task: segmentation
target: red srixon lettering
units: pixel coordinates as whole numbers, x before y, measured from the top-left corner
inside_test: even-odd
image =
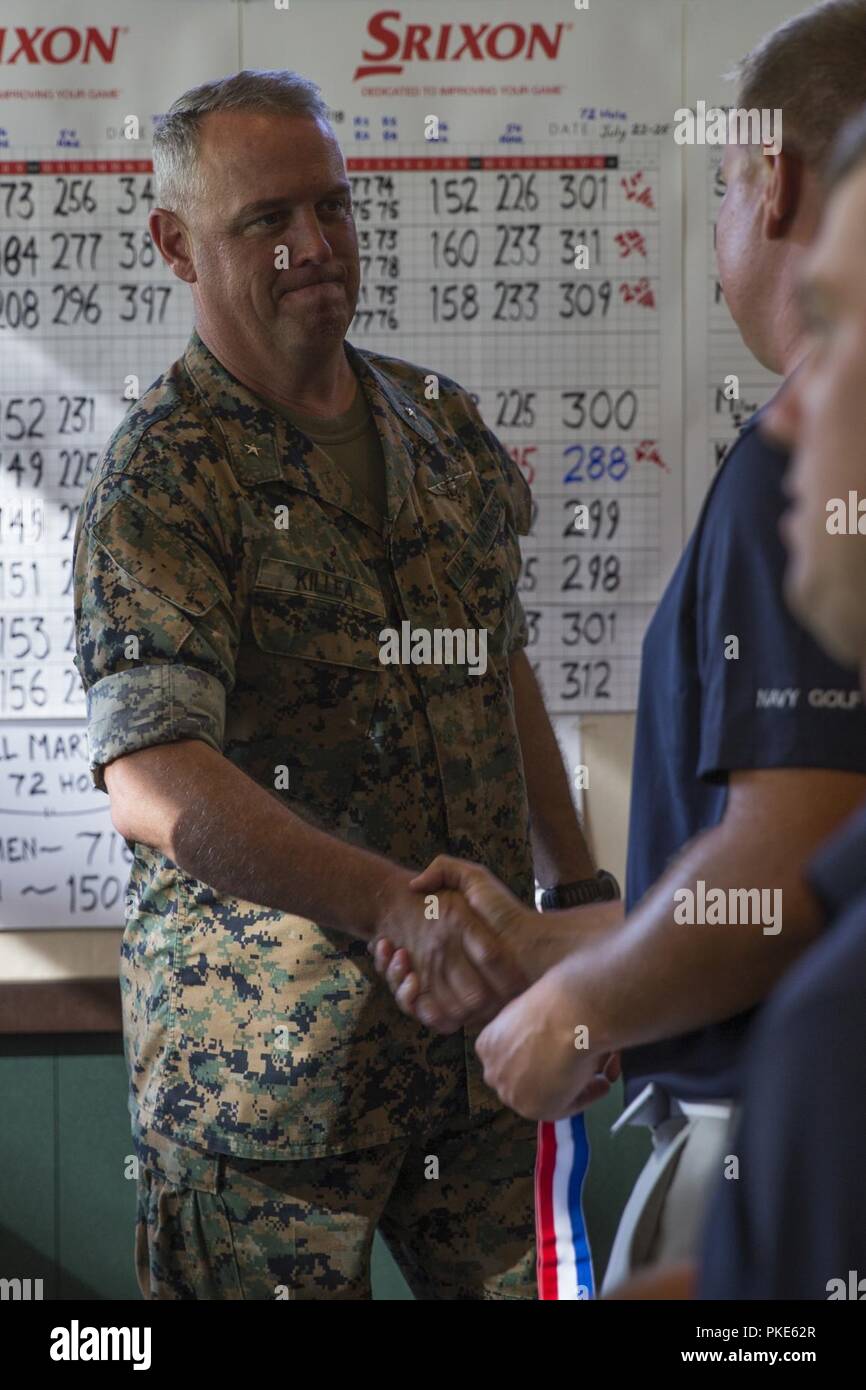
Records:
[[[538,54],[550,59],[557,58],[566,23],[560,22],[548,28],[537,21],[527,25],[509,21],[498,24],[443,23],[436,26],[424,23],[403,23],[401,10],[380,10],[369,18],[367,30],[368,41],[378,47],[369,46],[362,50],[363,63],[354,72],[354,80],[377,74],[401,74],[407,62],[505,61],[521,58],[532,60]]]
[[[47,30],[42,26],[29,29],[18,27],[11,29],[0,26],[0,63],[11,65],[20,61],[32,64],[64,64],[77,60],[84,64],[89,63],[93,54],[106,63],[113,63],[120,27],[114,25],[106,35],[94,26],[83,28],[63,25]]]

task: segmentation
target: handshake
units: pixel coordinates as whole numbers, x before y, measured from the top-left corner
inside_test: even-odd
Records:
[[[374,933],[368,947],[378,973],[384,977],[401,1011],[440,1033],[453,1033],[464,1025],[484,1027],[475,1044],[487,1084],[497,1091],[502,1101],[527,1118],[549,1120],[574,1114],[607,1093],[620,1071],[616,1053],[578,1050],[575,1038],[583,1023],[571,983],[572,975],[555,965],[544,970],[545,949],[551,944],[538,913],[522,904],[497,878],[478,865],[440,855],[420,876],[389,879],[380,896]],[[585,918],[590,909],[578,909],[575,913],[561,914],[554,960],[580,948],[604,922]]]
[[[494,876],[479,866],[440,855],[421,875],[408,879],[403,876],[383,896],[370,949],[378,972],[384,976],[401,1010],[438,1032],[452,1033],[464,1025],[484,1024],[529,984],[525,951],[537,914],[520,903]]]

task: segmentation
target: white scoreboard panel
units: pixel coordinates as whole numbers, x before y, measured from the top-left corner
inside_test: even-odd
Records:
[[[532,485],[532,533],[524,539],[520,591],[530,624],[530,650],[551,712],[560,716],[634,709],[643,631],[683,544],[687,485],[695,497],[708,481],[712,422],[690,407],[690,428],[701,446],[684,451],[683,390],[709,404],[726,352],[711,352],[711,165],[702,152],[703,191],[693,196],[703,235],[688,242],[704,319],[687,316],[684,300],[683,180],[686,162],[672,135],[674,113],[684,102],[685,0],[605,0],[581,11],[565,0],[406,0],[392,7],[363,0],[248,0],[39,0],[7,0],[0,36],[0,927],[117,924],[127,850],[111,829],[106,797],[87,788],[82,695],[72,662],[71,543],[78,506],[101,449],[127,407],[130,376],[144,389],[182,352],[192,326],[192,299],[155,254],[146,227],[154,199],[149,142],[154,123],[181,91],[239,68],[293,67],[321,85],[351,178],[364,281],[350,340],[454,377],[474,394],[483,415]],[[701,341],[683,353],[685,323]],[[138,119],[139,139],[125,137],[130,115]]]

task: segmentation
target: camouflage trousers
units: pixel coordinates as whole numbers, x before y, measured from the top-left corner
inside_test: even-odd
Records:
[[[135,1270],[145,1299],[261,1300],[300,1299],[370,1300],[370,1258],[375,1229],[379,1229],[417,1299],[533,1299],[537,1297],[534,1222],[534,1171],[537,1127],[504,1109],[489,1117],[455,1117],[423,1138],[403,1138],[375,1147],[313,1159],[260,1161],[197,1151],[145,1130],[139,1141],[138,1209]]]

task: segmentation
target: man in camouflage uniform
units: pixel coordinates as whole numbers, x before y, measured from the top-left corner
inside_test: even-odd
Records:
[[[527,781],[536,857],[549,881],[591,872],[548,721],[523,650],[528,630],[515,587],[531,503],[522,477],[459,385],[415,366],[345,343],[359,291],[359,257],[344,166],[316,87],[293,74],[239,74],[188,93],[175,104],[154,140],[159,208],[150,215],[151,236],[175,275],[191,284],[197,324],[184,354],[149,388],[113,434],[88,489],[76,536],[77,664],[86,687],[93,780],[110,794],[114,825],[135,848],[120,966],[131,1113],[140,1168],[137,1267],[143,1295],[155,1298],[368,1298],[372,1234],[379,1225],[418,1297],[534,1298],[532,1189],[535,1127],[504,1109],[484,1085],[470,1030],[522,987],[521,945],[493,935],[454,892],[430,902],[409,887],[412,874],[443,850],[488,864],[526,904],[534,898]],[[413,632],[486,632],[486,662],[382,664],[382,632],[408,622]],[[368,948],[384,936],[411,949],[427,989],[426,1027],[400,1013],[374,969]],[[289,249],[288,269],[275,268],[278,247]]]

